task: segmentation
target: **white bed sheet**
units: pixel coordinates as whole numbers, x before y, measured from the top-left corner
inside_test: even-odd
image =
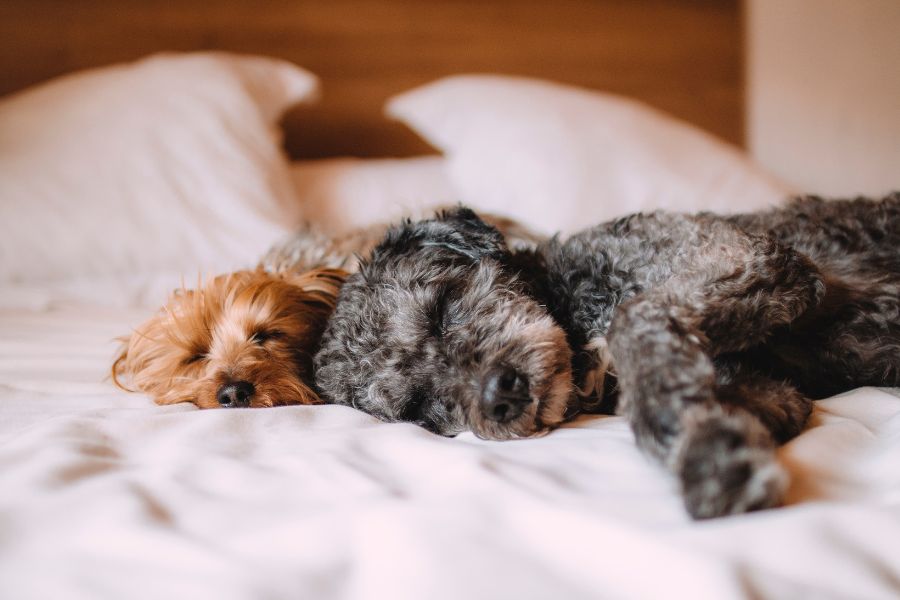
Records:
[[[487,443],[466,435],[446,440],[409,424],[382,424],[352,409],[336,406],[200,411],[188,405],[156,407],[146,397],[119,392],[105,378],[117,336],[146,316],[146,310],[34,300],[31,306],[0,308],[0,597],[5,598],[552,598],[896,598],[900,590],[900,398],[895,390],[862,389],[818,403],[811,428],[782,451],[795,477],[788,508],[694,524],[682,512],[673,480],[636,450],[629,429],[620,417],[585,417],[540,439]]]

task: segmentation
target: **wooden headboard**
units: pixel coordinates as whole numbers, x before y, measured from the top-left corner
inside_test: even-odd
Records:
[[[698,125],[731,142],[743,144],[743,70],[742,9],[740,0],[125,0],[4,0],[0,5],[0,93],[6,93],[73,70],[135,59],[155,51],[219,49],[276,56],[295,62],[322,77],[323,93],[319,106],[296,108],[285,119],[287,149],[294,158],[333,156],[405,156],[431,151],[416,135],[382,116],[383,102],[391,95],[451,73],[494,72],[540,77],[633,96]]]

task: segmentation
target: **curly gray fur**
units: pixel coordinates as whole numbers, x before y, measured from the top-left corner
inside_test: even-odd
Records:
[[[536,434],[556,425],[574,412],[616,409],[628,418],[639,446],[672,470],[681,483],[687,509],[695,518],[710,517],[774,506],[780,502],[788,478],[775,459],[775,446],[800,433],[811,411],[811,400],[863,385],[900,385],[900,194],[879,200],[826,201],[812,197],[797,199],[778,210],[730,217],[660,213],[634,215],[596,226],[563,241],[554,239],[533,250],[509,251],[496,231],[465,209],[393,228],[343,290],[316,359],[317,383],[326,399],[359,407],[385,419],[414,421],[445,435],[469,428],[482,437],[498,439]]]
[[[413,421],[447,436],[470,428],[484,438],[499,439],[531,435],[561,421],[567,405],[571,379],[569,350],[564,334],[540,304],[523,293],[522,285],[504,262],[511,255],[501,234],[467,209],[444,213],[432,220],[405,223],[388,231],[387,236],[343,287],[323,345],[316,357],[317,384],[325,397],[333,402],[355,406],[388,421]],[[501,422],[484,417],[480,403],[485,387],[496,384],[504,369],[527,373],[531,403],[515,418]]]

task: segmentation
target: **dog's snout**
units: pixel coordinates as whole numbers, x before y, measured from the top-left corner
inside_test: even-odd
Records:
[[[217,400],[222,407],[248,407],[255,390],[254,386],[250,383],[246,381],[238,381],[236,382],[230,382],[223,385],[217,390]]]
[[[490,371],[483,381],[481,400],[482,409],[486,417],[491,420],[502,423],[508,422],[521,415],[525,408],[531,401],[527,381],[522,375],[512,368],[505,367]]]

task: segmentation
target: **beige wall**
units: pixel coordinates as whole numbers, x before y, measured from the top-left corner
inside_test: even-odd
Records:
[[[830,195],[877,194],[900,188],[900,0],[747,0],[748,71],[747,76],[747,141],[751,152],[764,166],[801,190]]]

